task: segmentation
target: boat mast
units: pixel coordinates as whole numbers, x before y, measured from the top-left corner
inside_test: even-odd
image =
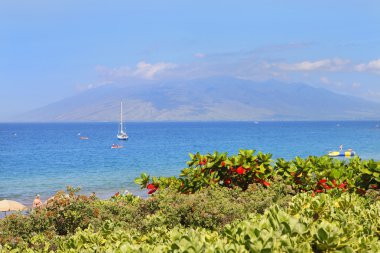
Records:
[[[122,102],[121,100],[121,104],[120,117],[120,132],[123,133],[123,129],[122,114]]]

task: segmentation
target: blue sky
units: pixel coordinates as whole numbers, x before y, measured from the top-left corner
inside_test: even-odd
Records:
[[[90,88],[111,83],[137,79],[194,78],[216,75],[226,75],[255,80],[278,79],[287,82],[301,82],[346,94],[362,97],[380,102],[380,1],[354,1],[291,1],[223,1],[173,0],[131,1],[125,0],[103,1],[91,0],[37,1],[1,0],[0,5],[0,120],[4,120],[11,115],[27,111],[78,93]]]

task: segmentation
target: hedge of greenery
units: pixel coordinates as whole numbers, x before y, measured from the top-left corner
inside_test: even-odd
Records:
[[[380,207],[378,190],[380,166],[372,160],[366,161],[355,158],[345,161],[322,157],[295,158],[292,162],[281,159],[273,161],[270,154],[255,154],[253,150],[241,150],[237,156],[230,156],[223,154],[192,155],[187,168],[183,170],[178,178],[151,177],[145,174],[135,180],[152,195],[145,200],[130,194],[124,195],[117,194],[108,201],[77,194],[79,189],[68,188],[67,192],[59,192],[41,209],[33,210],[29,215],[13,214],[0,220],[0,252],[380,252]]]
[[[33,252],[37,251],[46,252],[53,250],[57,252],[380,252],[379,232],[380,222],[378,218],[380,214],[380,203],[370,201],[363,197],[356,194],[345,193],[336,195],[328,194],[322,194],[314,197],[304,192],[293,197],[288,207],[271,206],[262,214],[249,213],[243,221],[235,221],[218,231],[207,229],[200,226],[189,226],[165,224],[166,216],[159,214],[145,217],[144,222],[150,223],[152,219],[156,225],[146,231],[132,227],[124,226],[117,221],[106,220],[99,228],[91,225],[84,229],[78,227],[75,233],[64,236],[55,236],[51,239],[48,235],[41,233],[33,233],[26,243],[19,243],[16,248],[9,244],[3,246],[4,252]]]
[[[194,155],[190,154],[191,159],[188,163],[189,167],[182,170],[179,178],[154,177],[150,180],[150,176],[144,173],[134,181],[143,188],[147,188],[150,195],[160,188],[172,187],[183,193],[193,193],[201,189],[211,187],[226,187],[231,188],[238,187],[244,190],[252,183],[260,183],[266,187],[270,187],[270,181],[279,176],[291,187],[298,192],[303,192],[310,191],[316,193],[325,192],[332,189],[336,189],[364,194],[369,189],[378,189],[380,185],[380,165],[373,160],[362,160],[357,156],[349,160],[338,160],[326,156],[320,157],[311,156],[305,159],[298,157],[291,161],[287,161],[281,158],[274,162],[271,158],[272,154],[264,154],[260,152],[255,156],[255,150],[240,150],[238,155],[229,156],[225,153],[220,154],[216,152],[213,154],[202,155],[198,153]]]

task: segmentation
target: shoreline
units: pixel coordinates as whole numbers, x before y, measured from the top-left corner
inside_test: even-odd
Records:
[[[129,190],[126,189],[122,190],[116,191],[112,193],[109,191],[105,192],[95,193],[96,198],[100,199],[101,200],[108,200],[118,192],[121,194],[126,192],[127,191],[135,196],[138,196],[142,198],[146,198],[147,194],[142,191],[144,190],[135,190],[137,189]],[[19,202],[27,207],[28,209],[24,211],[21,212],[25,214],[26,216],[28,213],[32,208],[34,197],[32,197],[30,203],[28,203],[25,201],[18,201],[17,199],[3,198],[0,200],[4,199],[13,200]],[[54,194],[47,197],[40,196],[42,203],[45,203],[48,199],[52,198],[55,194]],[[91,192],[82,192],[80,191],[76,194],[81,195],[89,196],[93,193]],[[0,219],[5,217],[5,212],[0,212]],[[12,213],[18,212],[16,211],[9,211],[8,213],[7,211],[7,216]],[[66,190],[63,191],[67,192]]]

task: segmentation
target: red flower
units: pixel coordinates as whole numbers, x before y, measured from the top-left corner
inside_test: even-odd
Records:
[[[336,187],[337,186],[335,178],[333,181],[332,179],[332,184]]]
[[[151,190],[152,189],[156,188],[154,184],[153,183],[149,183],[151,184],[148,184],[146,188]]]
[[[320,189],[319,189],[315,191],[318,193],[322,193],[324,191]]]
[[[245,170],[241,165],[240,167],[236,169],[236,172],[241,175],[242,174],[244,174]]]
[[[315,192],[312,192],[312,197],[315,197]]]
[[[222,167],[225,167],[226,164],[225,161],[222,161],[221,164]]]
[[[326,179],[322,179],[318,182],[322,184],[327,182],[327,180]]]
[[[150,190],[149,189],[148,194],[151,194],[155,192],[158,188],[154,188]]]
[[[324,184],[322,184],[323,187],[328,190],[332,188],[328,185]]]
[[[223,182],[227,185],[231,184],[231,180],[229,179],[227,179]]]
[[[117,193],[116,192],[114,196],[117,197],[121,194],[118,192]]]
[[[338,187],[340,189],[345,188],[346,184],[345,183],[341,183]]]
[[[370,184],[371,188],[376,189],[377,187],[377,185],[376,184],[372,184],[371,186]]]
[[[263,186],[264,185],[268,187],[270,186],[270,183],[264,180],[263,182]]]

